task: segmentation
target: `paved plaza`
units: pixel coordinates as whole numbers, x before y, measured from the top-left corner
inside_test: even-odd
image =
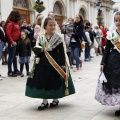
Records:
[[[103,106],[97,102],[94,98],[97,83],[97,79],[99,74],[99,65],[101,58],[101,56],[96,57],[94,53],[93,52],[94,59],[93,57],[91,62],[84,62],[83,64],[83,68],[78,72],[71,72],[76,90],[76,94],[63,98],[59,100],[60,102],[59,106],[55,108],[49,108],[43,111],[38,111],[37,108],[41,103],[43,101],[40,99],[33,99],[25,96],[25,89],[26,81],[27,77],[26,76],[22,78],[20,77],[13,78],[7,77],[4,79],[0,81],[0,120],[120,120],[120,117],[115,117],[114,114],[115,112],[118,108],[118,106],[114,107]],[[5,76],[7,75],[7,66],[3,66],[0,62],[0,73]],[[49,100],[50,103],[53,100]]]

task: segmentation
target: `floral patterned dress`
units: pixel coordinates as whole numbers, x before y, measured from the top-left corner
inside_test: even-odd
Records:
[[[104,71],[103,71],[105,76],[107,80],[106,84],[105,82],[101,83],[102,82],[98,81],[97,89],[96,90],[95,99],[103,105],[107,105],[111,106],[120,105],[120,34],[116,31],[112,32],[113,33],[108,32],[107,40],[108,39],[105,50],[101,63],[101,65],[104,65]]]

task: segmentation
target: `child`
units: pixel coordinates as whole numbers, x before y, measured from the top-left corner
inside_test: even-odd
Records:
[[[20,71],[21,75],[22,78],[24,76],[23,71],[24,63],[26,67],[27,76],[28,74],[29,76],[29,65],[31,53],[31,45],[30,41],[27,36],[27,33],[25,31],[21,31],[21,38],[19,42],[18,43],[17,48],[16,55],[19,55]]]
[[[120,11],[119,11],[115,13],[114,18],[112,26],[111,25],[110,30],[107,35],[107,39],[108,39],[104,53],[101,63],[101,66],[100,71],[104,73],[105,77],[103,81],[99,81],[98,84],[96,93],[95,98],[97,101],[104,105],[112,106],[119,105],[120,105]],[[115,112],[116,117],[117,116],[120,116],[120,110],[119,110]],[[107,81],[104,80],[108,79],[107,80]]]
[[[92,42],[90,38],[89,30],[90,30],[89,26],[85,26],[85,39],[86,37],[85,44],[85,60],[83,61],[90,61],[90,46]]]
[[[73,18],[69,18],[68,20],[68,24],[66,25],[65,32],[66,30],[65,41],[67,50],[67,54],[69,59],[70,64],[70,68],[74,68],[72,66],[72,62],[73,60],[71,54],[71,47],[69,47],[70,43],[70,39],[69,35],[73,33],[73,25],[74,19]]]
[[[38,107],[38,110],[43,110],[49,106],[47,98],[48,99],[53,99],[53,101],[54,102],[50,103],[50,107],[56,107],[58,104],[59,103],[58,98],[61,98],[66,96],[67,95],[74,94],[75,92],[74,88],[70,74],[67,74],[68,72],[67,68],[65,71],[65,65],[68,66],[68,59],[66,62],[66,52],[62,41],[61,35],[58,35],[57,31],[55,31],[56,29],[56,21],[53,19],[55,18],[47,17],[44,22],[43,24],[43,28],[41,28],[41,32],[42,33],[42,31],[47,31],[43,34],[41,34],[40,35],[37,40],[36,45],[36,47],[42,47],[41,52],[42,50],[41,54],[39,53],[38,57],[36,60],[39,58],[40,58],[39,62],[37,61],[38,62],[35,61],[29,77],[27,80],[26,92],[26,96],[28,96],[34,98],[43,98],[43,102],[42,102],[41,106]],[[62,73],[60,72],[61,70],[62,72]],[[65,77],[63,75],[64,73]],[[66,90],[66,94],[65,92]]]

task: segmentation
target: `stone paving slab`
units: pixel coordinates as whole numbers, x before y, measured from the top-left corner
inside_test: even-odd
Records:
[[[101,56],[96,57],[93,52],[94,57],[91,62],[83,62],[83,68],[78,72],[73,72],[73,70],[71,70],[72,75],[74,84],[76,89],[76,94],[60,99],[60,103],[58,107],[53,109],[49,108],[43,111],[38,111],[37,108],[41,103],[43,101],[40,99],[34,99],[26,97],[24,91],[25,93],[25,89],[26,81],[27,77],[20,78],[22,77],[12,78],[7,77],[1,81],[0,82],[0,120],[120,120],[120,117],[116,117],[115,118],[114,113],[118,108],[118,106],[110,107],[99,104],[94,98],[97,83],[97,79],[99,74],[99,65],[101,58]],[[2,73],[2,75],[7,76],[7,66],[2,66],[0,63],[0,73]],[[49,100],[50,103],[53,100]],[[82,60],[83,58],[83,53],[82,55]]]

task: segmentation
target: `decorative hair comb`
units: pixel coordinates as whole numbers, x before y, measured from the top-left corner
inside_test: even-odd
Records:
[[[46,8],[45,7],[43,4],[44,4],[44,2],[40,0],[37,0],[34,5],[33,8],[33,10],[35,10],[39,13],[43,12]]]

